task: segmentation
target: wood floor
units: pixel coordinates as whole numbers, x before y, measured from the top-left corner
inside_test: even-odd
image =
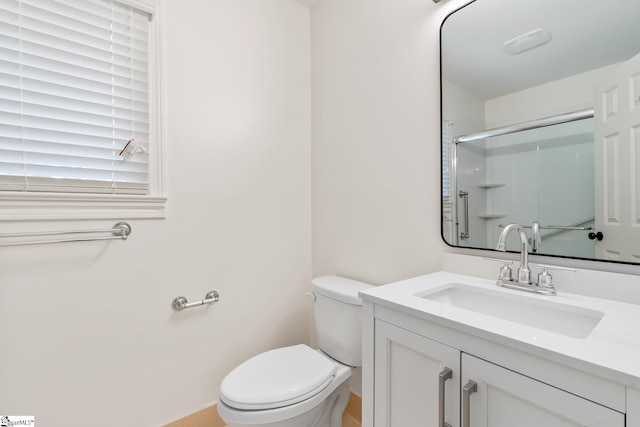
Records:
[[[218,415],[216,405],[209,407],[166,425],[163,427],[226,427]],[[361,427],[361,409],[362,405],[360,397],[352,393],[349,400],[347,407],[343,415],[343,427]]]
[[[167,425],[164,427],[226,427],[218,417],[214,408],[212,408],[202,411],[191,416],[174,422]],[[346,413],[343,416],[343,427],[361,427],[361,423]]]
[[[346,413],[343,416],[343,426],[341,427],[361,427],[361,423],[356,420],[350,416]]]

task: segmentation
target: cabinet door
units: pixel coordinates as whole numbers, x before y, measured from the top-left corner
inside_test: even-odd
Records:
[[[452,427],[459,427],[459,383],[460,351],[377,319],[375,323],[374,400],[374,427],[439,427],[443,416],[446,423]],[[450,369],[452,374],[446,375]]]
[[[462,406],[463,427],[565,427],[572,426],[625,427],[625,418],[623,414],[538,381],[469,355],[462,354],[462,387],[470,391],[463,391]],[[474,392],[470,381],[476,382],[477,386]],[[466,413],[468,413],[470,423],[466,424]],[[466,402],[465,393],[468,397],[468,408]]]

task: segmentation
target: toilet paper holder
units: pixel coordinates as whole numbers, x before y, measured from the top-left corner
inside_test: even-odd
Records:
[[[205,295],[204,299],[196,302],[189,303],[186,297],[182,296],[177,297],[173,300],[171,305],[174,310],[179,311],[190,308],[207,305],[211,305],[219,301],[219,293],[214,290],[209,292]]]

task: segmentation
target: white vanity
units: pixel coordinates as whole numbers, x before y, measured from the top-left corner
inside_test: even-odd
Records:
[[[497,287],[494,280],[446,272],[440,272],[375,288],[362,293],[364,314],[363,401],[363,427],[555,427],[559,426],[640,427],[640,306],[563,292],[560,286],[556,296],[543,296]]]
[[[440,36],[441,47],[442,185],[442,234],[448,245],[470,250],[489,249],[520,251],[519,269],[490,264],[491,275],[478,257],[460,255],[454,263],[449,253],[443,253],[443,271],[364,291],[363,427],[558,427],[563,426],[640,427],[640,229],[640,210],[633,204],[640,199],[640,186],[634,184],[639,158],[623,150],[636,146],[640,131],[640,44],[620,43],[640,37],[616,36],[616,32],[640,31],[635,21],[640,12],[639,0],[587,1],[520,1],[515,9],[509,0],[459,0],[460,6],[442,22]],[[528,256],[552,264],[554,255],[563,266],[588,266],[561,272],[530,271]],[[578,67],[578,44],[560,43],[570,38],[595,48],[582,51],[586,60],[600,61],[600,65]],[[623,45],[631,48],[617,59],[604,59]],[[509,231],[517,231],[520,238],[507,247]],[[593,271],[588,268],[631,272],[626,274]],[[604,32],[596,36],[595,26]],[[593,35],[598,41],[586,42]]]

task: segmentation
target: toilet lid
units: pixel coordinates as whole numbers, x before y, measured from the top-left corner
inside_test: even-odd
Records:
[[[228,406],[238,409],[270,409],[290,405],[305,400],[318,393],[330,383],[337,370],[337,364],[306,345],[298,345],[276,349],[265,352],[246,361],[229,373],[221,383],[220,397]]]

